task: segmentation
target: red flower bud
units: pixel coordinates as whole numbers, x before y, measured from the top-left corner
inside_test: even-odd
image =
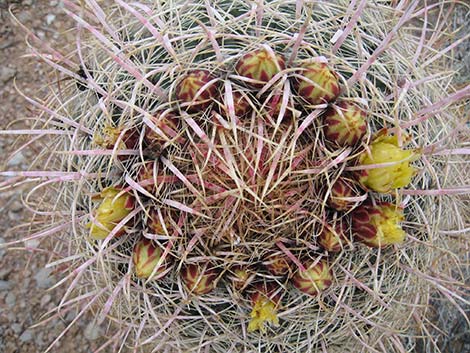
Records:
[[[283,56],[279,54],[274,55],[264,48],[262,48],[246,54],[238,61],[235,68],[238,75],[258,81],[256,82],[250,82],[250,85],[254,87],[261,88],[277,74],[281,71],[285,69],[285,60]]]
[[[323,117],[324,127],[324,131],[326,139],[340,146],[355,146],[365,134],[367,129],[366,116],[367,116],[366,112],[354,104],[343,100],[342,102],[336,103],[336,107],[329,107]]]
[[[211,81],[215,79],[215,77],[211,75],[209,71],[205,70],[195,70],[188,73],[179,83],[176,88],[176,98],[183,103],[190,103],[183,108],[190,112],[197,112],[206,109],[217,95],[217,83],[212,83],[201,91],[202,88]]]
[[[149,210],[149,212],[146,224],[147,228],[150,234],[151,233],[157,235],[164,235],[168,234],[166,233],[158,214],[158,211],[153,208]],[[164,216],[165,227],[167,231],[169,236],[173,235],[173,229],[171,224],[167,217]]]
[[[294,275],[292,279],[292,283],[296,288],[305,293],[312,296],[316,296],[317,294],[331,286],[333,279],[333,275],[331,270],[325,260],[321,260],[317,263],[309,261],[305,271],[298,270]]]
[[[151,161],[147,161],[140,167],[137,173],[137,177],[136,178],[139,183],[143,182],[147,183],[151,183],[142,187],[148,191],[151,192],[155,191],[156,187],[156,178],[155,180],[156,174],[154,177],[154,172],[158,172],[158,168],[155,169],[155,162]]]
[[[232,91],[233,100],[235,117],[236,116],[240,118],[246,116],[252,109],[248,99],[241,93],[237,91]],[[224,115],[228,116],[229,112],[228,106],[226,101],[225,104],[222,108]]]
[[[280,302],[281,297],[279,291],[278,292],[279,286],[276,282],[269,282],[263,281],[255,283],[252,287],[251,286],[249,291],[250,293],[250,297],[252,305],[255,305],[260,299],[264,298],[268,298],[276,304]]]
[[[288,257],[281,251],[272,251],[265,259],[262,263],[264,267],[268,270],[268,272],[274,276],[285,276],[291,272],[291,266],[292,262],[289,257]]]
[[[161,260],[163,253],[163,251],[150,240],[146,238],[141,238],[136,244],[133,250],[132,258],[136,274],[138,278],[149,278],[153,271],[157,268],[154,279],[159,279],[163,277],[168,273],[169,263],[168,258]]]
[[[244,290],[250,283],[254,277],[254,273],[247,267],[243,266],[233,266],[230,268],[230,272],[228,277],[235,290],[240,291]]]
[[[268,101],[266,102],[265,109],[272,119],[276,122],[281,111],[282,102],[283,96],[278,94],[271,97],[270,97]],[[283,117],[283,121],[286,122],[290,121],[290,120],[294,115],[293,113],[295,109],[292,105],[290,101],[288,101]]]
[[[209,264],[206,263],[202,265],[198,264],[189,264],[183,267],[182,271],[181,276],[188,290],[192,293],[196,295],[201,295],[206,294],[212,291],[216,286],[216,280],[218,276],[219,272]]]
[[[332,186],[329,198],[328,199],[328,206],[338,211],[346,211],[354,208],[357,202],[351,201],[347,198],[358,197],[358,192],[354,188],[351,182],[344,178],[339,177],[336,181]]]
[[[179,120],[173,113],[169,113],[164,116],[163,117],[161,113],[157,113],[150,119],[154,124],[163,134],[163,136],[148,126],[145,127],[145,132],[144,139],[148,146],[162,145],[173,138],[178,132],[179,126]]]
[[[316,240],[321,247],[329,252],[340,252],[347,243],[348,239],[345,233],[345,224],[338,219],[334,224],[328,224],[324,225],[322,231]]]
[[[311,104],[320,104],[330,102],[336,99],[340,93],[340,88],[338,75],[333,70],[329,69],[327,63],[315,62],[309,62],[301,64],[299,68],[303,69],[300,74],[302,78],[297,80],[296,85],[298,95]]]

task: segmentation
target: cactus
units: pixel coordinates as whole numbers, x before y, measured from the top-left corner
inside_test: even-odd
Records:
[[[113,5],[85,0],[82,8],[66,0],[66,12],[80,27],[73,56],[45,46],[38,54],[71,79],[56,87],[45,102],[28,99],[41,112],[30,130],[32,135],[42,128],[49,137],[41,154],[47,162],[35,161],[28,172],[4,171],[1,176],[26,177],[31,182],[41,179],[32,196],[38,196],[37,217],[42,217],[44,229],[25,238],[52,235],[57,247],[53,260],[72,281],[63,302],[90,307],[99,318],[110,318],[107,334],[119,351],[122,347],[145,351],[197,351],[196,345],[210,352],[275,351],[290,352],[413,351],[417,336],[431,340],[425,317],[431,288],[442,290],[452,301],[459,301],[464,281],[453,278],[447,259],[457,259],[445,234],[463,234],[469,209],[458,196],[470,192],[468,177],[457,170],[468,166],[460,155],[469,153],[458,140],[460,100],[470,96],[470,87],[453,88],[450,72],[445,71],[447,49],[436,53],[438,40],[448,35],[430,29],[426,19],[434,7],[448,8],[444,0],[435,5],[380,0],[372,2],[233,1],[115,1]],[[126,269],[132,262],[132,248],[143,235],[162,244],[162,254],[173,260],[163,279],[145,281],[134,278]],[[361,240],[339,249],[332,236],[324,242],[315,232],[333,218]],[[98,208],[89,196],[118,189],[132,205],[107,197]],[[385,247],[382,240],[371,242],[380,227],[395,230],[396,245]],[[52,185],[57,196],[47,212],[42,209],[47,199],[36,191]],[[386,217],[366,219],[364,213],[387,203]],[[368,115],[344,108],[344,101],[360,105]],[[100,215],[111,206],[119,215],[108,220]],[[331,123],[338,108],[347,123]],[[460,209],[461,217],[443,216],[448,209]],[[372,221],[375,233],[363,234]],[[1,185],[13,185],[19,178],[11,178]],[[417,24],[417,20],[424,34],[416,36]],[[345,138],[337,142],[331,131]],[[354,129],[353,138],[343,129]]]

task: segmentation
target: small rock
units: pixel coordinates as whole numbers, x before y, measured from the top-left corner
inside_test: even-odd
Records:
[[[47,294],[45,295],[41,298],[40,305],[41,307],[45,307],[51,300],[52,299],[51,295]]]
[[[14,322],[18,319],[18,315],[10,310],[10,311],[7,316],[8,321],[10,322]]]
[[[10,205],[9,209],[14,212],[19,212],[23,210],[24,208],[23,204],[18,200],[16,200]]]
[[[46,17],[46,21],[47,25],[51,25],[54,21],[56,17],[54,14],[48,14]]]
[[[65,318],[65,322],[69,323],[73,321],[75,319],[76,315],[76,313],[72,310],[68,312]]]
[[[84,331],[84,334],[85,338],[91,341],[93,341],[99,338],[102,334],[102,328],[94,323],[92,322],[90,322],[87,326]]]
[[[7,164],[9,167],[13,167],[18,166],[26,162],[26,159],[22,153],[23,152],[18,152],[10,158]]]
[[[0,259],[1,261],[6,252],[5,248],[2,247],[2,244],[6,243],[5,242],[4,238],[0,237]],[[2,279],[1,277],[0,279]]]
[[[36,34],[41,40],[45,40],[46,36],[46,33],[44,31],[40,30],[38,30]]]
[[[10,220],[14,221],[18,221],[22,219],[22,215],[18,213],[11,211],[10,212],[9,210],[8,215],[10,219]]]
[[[24,331],[19,338],[21,342],[28,342],[32,340],[33,336],[33,332],[30,330],[28,329]]]
[[[6,83],[15,76],[16,72],[16,69],[7,67],[6,66],[2,66],[1,68],[0,66],[0,82],[5,84]]]
[[[43,268],[38,271],[34,277],[37,283],[37,287],[39,288],[43,288],[43,289],[51,287],[53,285],[54,281],[53,277],[51,276],[52,270],[48,268]]]
[[[0,280],[5,280],[7,278],[11,271],[11,269],[4,269],[0,271]],[[0,256],[0,261],[2,257],[3,256]]]
[[[0,291],[3,291],[11,289],[11,283],[9,281],[1,280],[0,281]]]
[[[31,16],[32,12],[30,11],[24,11],[20,13],[19,13],[17,17],[20,22],[24,24],[25,23],[31,21]]]
[[[13,308],[15,306],[16,302],[16,297],[14,293],[10,291],[5,299],[5,302],[9,308]]]
[[[3,39],[1,43],[0,41],[0,50],[3,50],[12,46],[16,44],[16,43],[13,39],[9,38],[7,39]]]
[[[38,248],[40,244],[40,240],[36,239],[32,239],[30,240],[24,241],[25,247],[28,249],[36,249]]]
[[[35,343],[36,347],[40,347],[44,345],[44,340],[43,338],[44,334],[43,332],[39,332],[39,333],[35,335]]]
[[[15,334],[19,335],[20,333],[23,329],[22,325],[18,323],[15,323],[11,325],[12,330],[16,333]]]

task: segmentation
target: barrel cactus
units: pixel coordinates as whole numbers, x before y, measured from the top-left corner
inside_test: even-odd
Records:
[[[435,13],[440,24],[446,4],[411,1],[336,1],[332,2],[216,0],[116,2],[106,5],[89,0],[77,4],[65,0],[65,10],[77,23],[75,50],[70,54],[43,45],[38,54],[68,80],[62,80],[45,102],[28,99],[40,112],[30,131],[42,130],[43,152],[27,172],[1,172],[11,184],[20,178],[41,179],[30,199],[44,228],[26,237],[55,237],[53,263],[63,274],[62,284],[69,286],[58,310],[73,304],[92,311],[97,324],[107,320],[105,347],[146,352],[399,352],[415,350],[419,336],[433,342],[427,323],[429,296],[437,290],[458,305],[463,285],[451,270],[457,263],[459,246],[450,235],[461,236],[468,228],[469,207],[464,198],[470,188],[464,155],[469,153],[462,138],[462,100],[470,96],[470,87],[453,87],[445,53],[434,48],[438,38],[445,38],[445,27],[429,29],[428,16]]]

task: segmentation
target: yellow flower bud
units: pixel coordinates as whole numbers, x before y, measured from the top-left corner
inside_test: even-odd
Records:
[[[139,136],[140,134],[138,129],[134,127],[132,128],[126,128],[123,126],[118,127],[114,127],[110,125],[105,125],[94,137],[94,143],[103,148],[108,149],[116,149],[117,151],[121,150],[130,149],[137,149],[139,142]],[[118,159],[122,161],[126,160],[130,157],[127,155],[119,155]]]
[[[135,201],[131,195],[127,193],[121,193],[121,189],[113,187],[103,189],[98,198],[102,200],[95,213],[94,218],[94,222],[90,222],[86,225],[90,230],[91,237],[98,240],[106,238],[116,225],[121,221],[134,209]],[[119,235],[123,232],[121,232],[115,235]]]
[[[406,235],[399,223],[404,220],[403,209],[389,203],[383,202],[376,205],[367,204],[359,206],[352,214],[352,226],[354,235],[367,245],[373,247],[384,247],[388,245],[402,243]]]
[[[405,150],[398,146],[398,136],[391,136],[381,135],[374,140],[369,147],[371,151],[364,151],[359,157],[359,165],[367,165],[387,163],[393,163],[392,165],[386,166],[381,166],[371,169],[362,170],[360,174],[359,179],[362,185],[377,192],[386,193],[390,192],[391,190],[407,186],[411,181],[416,171],[415,167],[410,166],[410,162],[417,160],[418,154],[413,150]]]

